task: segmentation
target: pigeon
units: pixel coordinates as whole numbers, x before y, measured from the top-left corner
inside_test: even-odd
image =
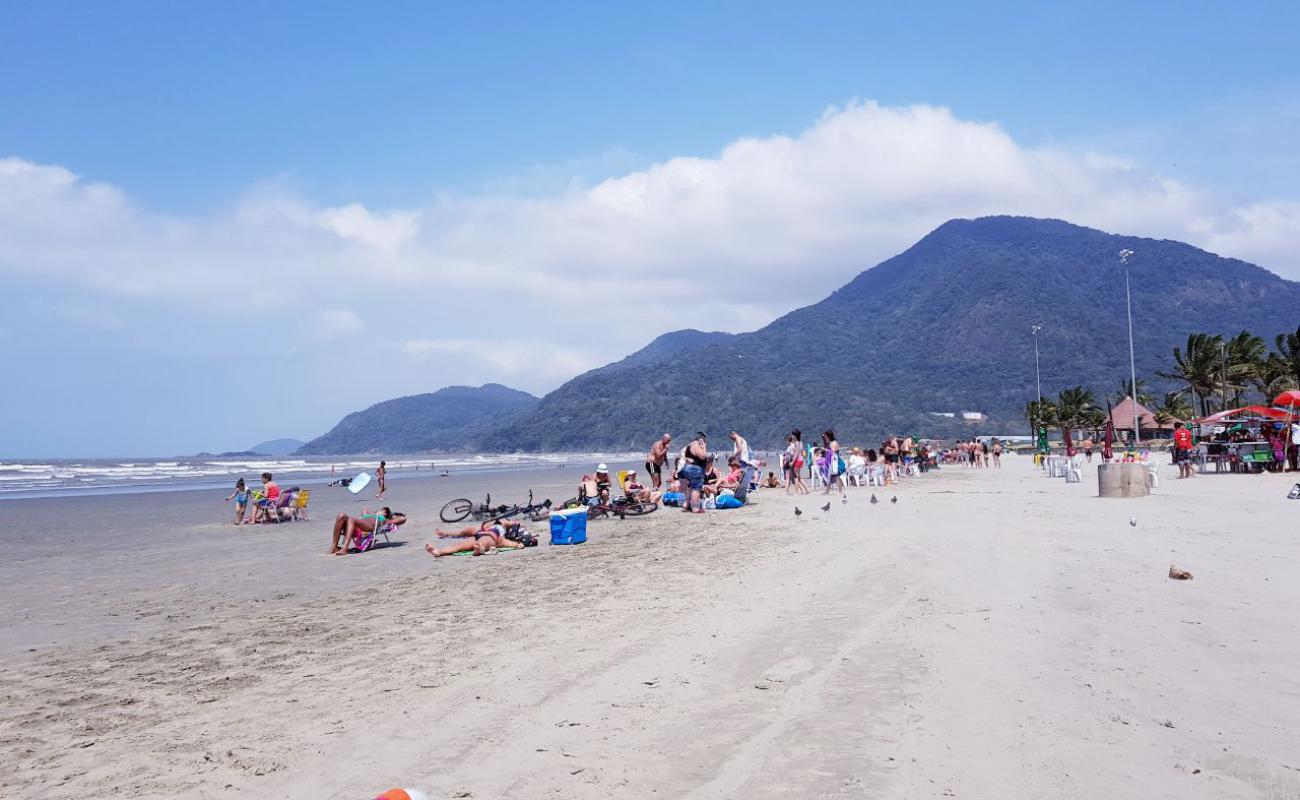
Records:
[[[871,496],[869,503],[873,504],[877,504],[878,500],[874,492]]]
[[[893,496],[890,502],[895,505],[898,501],[898,500],[897,496]]]
[[[848,500],[846,496],[843,496],[841,500],[842,504],[847,504]]]
[[[825,506],[821,507],[821,509],[824,513],[829,511],[831,507],[831,503],[827,502]]]
[[[794,513],[796,517],[801,516],[803,512],[797,507],[794,508]]]
[[[1135,527],[1136,527],[1137,523],[1136,517],[1135,516],[1131,516],[1129,522],[1130,526]]]

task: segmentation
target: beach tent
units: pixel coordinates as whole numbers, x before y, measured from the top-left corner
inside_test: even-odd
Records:
[[[1211,425],[1236,421],[1254,419],[1264,419],[1276,421],[1289,421],[1293,419],[1293,415],[1284,410],[1258,405],[1230,409],[1193,420],[1194,423],[1201,425]]]

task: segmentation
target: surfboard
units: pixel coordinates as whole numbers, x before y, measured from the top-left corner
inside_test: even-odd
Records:
[[[371,480],[371,475],[363,471],[354,477],[347,488],[352,494],[357,495],[367,487]]]

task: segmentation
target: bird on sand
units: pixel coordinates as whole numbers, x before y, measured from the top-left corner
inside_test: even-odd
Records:
[[[797,507],[794,508],[794,513],[796,517],[801,516],[803,512]]]
[[[825,512],[829,511],[831,507],[831,503],[827,502],[821,509],[824,513]]]
[[[1135,516],[1131,516],[1129,522],[1130,526],[1135,527],[1136,527],[1137,523],[1136,517]]]
[[[893,496],[890,502],[895,505],[898,501],[898,500],[897,496]]]
[[[869,503],[873,504],[877,504],[878,500],[874,492],[871,496]]]

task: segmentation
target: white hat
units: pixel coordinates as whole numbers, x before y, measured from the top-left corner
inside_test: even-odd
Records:
[[[607,472],[608,470],[606,463],[600,463],[597,468],[597,472]]]

